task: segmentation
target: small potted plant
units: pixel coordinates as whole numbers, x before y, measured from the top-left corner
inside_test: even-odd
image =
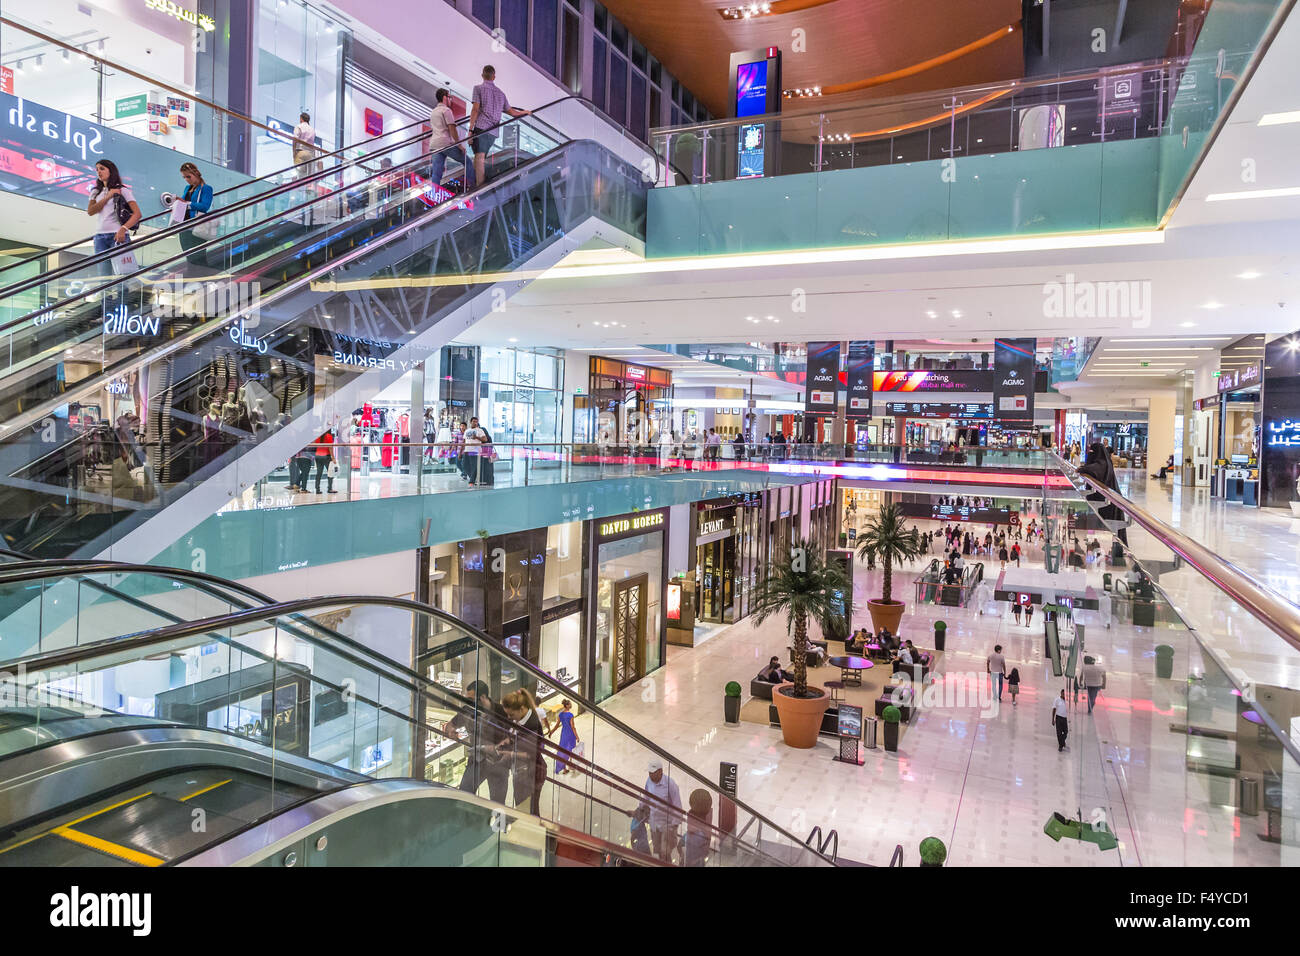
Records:
[[[931,836],[923,839],[919,846],[919,850],[922,867],[942,867],[946,859],[946,846],[939,838]]]
[[[891,704],[883,708],[882,715],[882,720],[884,724],[883,735],[884,749],[889,752],[898,752],[899,724],[901,717],[901,710],[896,706]]]
[[[941,651],[945,650],[946,629],[946,622],[937,620],[934,624],[934,646],[936,651]]]
[[[742,688],[738,682],[730,681],[724,687],[724,713],[725,721],[730,724],[739,723],[740,715]]]
[[[1156,645],[1155,651],[1156,659],[1156,678],[1167,679],[1172,678],[1174,648],[1166,644]]]

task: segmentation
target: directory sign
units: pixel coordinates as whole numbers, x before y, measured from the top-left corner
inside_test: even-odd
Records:
[[[840,355],[840,342],[813,342],[807,344],[807,371],[805,401],[805,412],[820,415],[833,415],[837,410],[838,398]]]
[[[838,708],[838,724],[837,731],[839,736],[851,738],[862,738],[863,707],[839,703]]]
[[[1027,426],[1032,424],[1034,418],[1035,352],[1038,341],[1034,338],[996,339],[995,344],[995,371],[993,387],[994,407],[994,418],[1004,425]]]
[[[849,419],[859,418],[863,419],[870,418],[872,414],[872,404],[874,353],[874,341],[850,341],[847,360],[847,391],[846,414]]]

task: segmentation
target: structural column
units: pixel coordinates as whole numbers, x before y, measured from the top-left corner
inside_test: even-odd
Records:
[[[1175,450],[1176,393],[1170,391],[1151,394],[1148,401],[1148,426],[1147,469],[1148,473],[1158,473],[1158,470]]]

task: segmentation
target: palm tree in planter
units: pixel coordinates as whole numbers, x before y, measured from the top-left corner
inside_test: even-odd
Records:
[[[842,626],[844,597],[850,582],[843,569],[826,561],[824,555],[807,538],[792,541],[789,556],[767,565],[765,577],[752,604],[753,621],[759,625],[775,615],[785,614],[792,647],[792,681],[775,688],[773,696],[785,743],[792,747],[806,749],[815,746],[822,719],[829,704],[829,695],[822,687],[809,687],[807,682],[808,628],[810,620],[816,622],[824,633],[834,633]]]
[[[883,627],[896,636],[905,606],[904,602],[892,600],[892,571],[894,563],[912,559],[924,553],[918,529],[907,526],[901,505],[885,503],[858,534],[858,557],[881,562],[883,569],[882,595],[879,600],[868,600],[868,606],[874,631],[878,634]]]

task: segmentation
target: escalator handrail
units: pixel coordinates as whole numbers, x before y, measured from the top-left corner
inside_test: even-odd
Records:
[[[245,623],[345,605],[383,606],[433,617],[460,630],[498,654],[510,654],[504,645],[480,630],[437,608],[404,598],[393,597],[340,595],[299,599],[236,612],[182,625],[161,628],[80,647],[57,650],[18,661],[29,672],[46,669],[61,669],[103,654],[106,648],[119,653],[126,650],[137,650],[176,639],[237,626]],[[581,707],[594,713],[641,746],[694,779],[712,793],[722,794],[721,789],[701,774],[574,690],[567,687],[564,694]],[[735,805],[798,847],[803,841],[738,799],[727,796]],[[554,678],[527,660],[511,654],[512,665],[549,684]],[[384,658],[389,667],[415,678],[418,682],[435,684],[404,665]],[[346,638],[350,643],[365,650],[368,656],[382,656]]]
[[[0,421],[0,440],[47,416],[50,411],[76,401],[80,395],[96,392],[103,381],[126,374],[131,369],[112,368],[80,380],[67,391],[57,394],[5,421]],[[314,272],[337,269],[347,264],[353,257],[368,254],[381,242],[400,238],[410,229],[426,224],[428,216],[442,216],[453,205],[449,203],[443,203],[388,233],[372,244],[324,264],[314,267],[270,292],[271,297],[296,286]],[[144,365],[230,323],[233,319],[228,315],[203,322],[149,351],[131,359],[139,365]],[[492,180],[488,185],[494,189],[507,185],[563,150],[586,141],[569,140]],[[247,224],[223,236],[155,264],[149,269],[158,269],[211,245],[223,243],[239,233],[266,225],[260,222]],[[110,286],[98,286],[41,311],[62,308],[67,304],[100,292]],[[314,198],[280,213],[280,218],[323,201],[331,201],[332,196]],[[346,192],[376,177],[397,174],[404,167],[392,167],[351,185]],[[0,327],[0,332],[39,313],[34,312]],[[263,308],[274,300],[264,296],[261,303]],[[117,277],[118,282],[133,278],[137,274]]]
[[[1294,650],[1300,650],[1300,608],[1193,539],[1171,527],[1117,492],[1073,468],[1062,458],[1056,455],[1061,471],[1068,477],[1072,474],[1087,485],[1088,491],[1098,493],[1109,503],[1118,508],[1168,549],[1181,557],[1204,578],[1280,637]]]
[[[302,166],[309,166],[359,148],[364,144],[352,144],[314,157],[305,163],[292,165],[213,192],[213,202],[219,197],[238,190],[246,189],[252,184],[270,180],[292,172]],[[93,235],[58,246],[51,247],[25,258],[0,267],[0,276],[11,270],[84,245],[91,240]],[[0,286],[0,299],[25,291],[20,286],[32,280],[19,280],[9,285]],[[155,220],[172,216],[171,209],[167,208],[154,214],[142,217],[138,225],[142,226]],[[417,121],[382,134],[386,137],[424,125],[422,121]],[[95,262],[93,254],[75,262],[78,267]],[[151,238],[162,233],[160,229],[147,235]],[[188,220],[188,228],[193,226],[198,220]],[[345,167],[331,167],[329,171],[338,171]],[[46,273],[42,276],[58,278],[50,273]],[[403,145],[410,145],[413,140],[406,140]],[[255,196],[262,196],[266,193],[256,193]],[[306,176],[300,182],[309,181]]]
[[[428,138],[427,134],[421,134],[339,165],[275,187],[204,216],[204,221],[210,223],[281,194],[299,190],[351,168],[363,166],[379,157]],[[0,333],[45,313],[67,308],[69,304],[138,276],[142,272],[155,270],[187,254],[183,252],[171,259],[142,268],[131,274],[114,276],[114,280],[24,315],[0,326]],[[57,268],[32,279],[20,281],[7,288],[6,294],[12,296],[97,264],[109,262],[115,251],[110,249]],[[349,184],[278,214],[279,219],[308,205],[331,199],[339,194],[354,190],[377,177],[395,175],[408,165],[429,163],[429,157],[422,156],[401,165],[378,171],[365,178]],[[192,220],[170,225],[151,234],[145,239],[128,243],[133,252],[193,227]],[[511,117],[490,128],[494,130],[525,120],[535,112],[546,110],[566,101],[582,98],[571,94],[551,101],[521,117]],[[227,241],[229,237],[263,223],[251,223],[231,233],[196,245],[188,252],[193,253]],[[472,132],[443,148],[468,144],[477,133]]]
[[[534,733],[542,759],[561,759],[589,779],[603,784],[639,802],[657,803],[670,812],[678,810],[654,795],[647,793],[632,782],[580,755],[568,752],[545,736]],[[426,694],[432,689],[449,698],[457,696],[454,692],[393,661],[383,660],[410,682],[404,685],[385,670],[374,665],[373,659],[380,656],[371,649],[314,621],[307,620],[312,627],[329,635],[332,639],[354,648],[360,654],[344,653],[331,647],[332,654],[388,679],[412,692]],[[218,583],[222,580],[200,572],[187,572],[175,575],[162,573],[172,569],[149,566],[133,566],[102,562],[79,562],[69,559],[57,559],[67,566],[54,569],[59,573],[43,577],[65,577],[85,573],[122,573],[130,570],[162,577],[190,576]],[[424,723],[412,714],[406,714],[378,700],[373,700],[341,685],[334,684],[314,674],[312,681],[323,687],[339,691],[351,690],[356,700],[411,726],[453,741],[437,726]],[[85,648],[101,648],[103,653],[120,653],[122,649],[116,644],[121,638],[111,638],[78,646]],[[34,751],[61,741],[45,741],[32,747],[4,754],[0,758],[4,760]],[[697,824],[709,828],[719,839],[740,838],[709,823],[697,820]],[[185,623],[182,619],[135,599],[132,603],[137,603],[162,616],[170,618],[176,625]],[[42,576],[27,571],[9,578],[0,574],[0,582],[31,580]],[[275,659],[240,644],[241,653],[250,654],[268,663]],[[320,639],[313,634],[300,632],[296,628],[285,627],[311,643],[320,644]],[[624,815],[628,811],[594,797],[589,798]],[[228,636],[217,633],[211,636],[222,642],[232,643]],[[20,666],[28,669],[37,658],[28,658]],[[551,780],[558,786],[581,793],[558,780]],[[99,589],[112,594],[113,589],[101,585]],[[177,726],[171,722],[156,725],[160,727]],[[32,563],[55,564],[51,561]],[[270,598],[264,598],[264,603],[270,603]],[[444,706],[453,706],[449,700]],[[88,736],[82,733],[77,739]]]

